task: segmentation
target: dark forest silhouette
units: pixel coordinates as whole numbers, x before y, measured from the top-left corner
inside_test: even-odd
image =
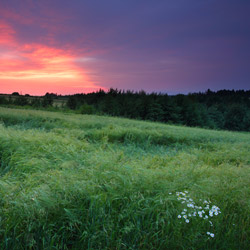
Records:
[[[156,121],[160,122],[190,126],[195,126],[216,129],[224,129],[238,131],[250,131],[250,91],[238,90],[239,91],[229,90],[222,90],[215,92],[208,89],[205,93],[193,93],[186,95],[180,94],[173,96],[165,94],[154,93],[148,94],[144,91],[135,92],[131,91],[123,91],[111,88],[106,92],[102,90],[86,94],[77,94],[69,96],[59,96],[52,93],[48,93],[42,97],[31,97],[28,95],[23,96],[15,92],[8,97],[0,96],[0,104],[5,105],[14,105],[23,106],[28,105],[38,108],[42,107],[46,108],[52,106],[54,101],[58,99],[64,100],[64,105],[60,108],[70,109],[78,113],[87,114],[96,114],[116,116],[144,120]]]

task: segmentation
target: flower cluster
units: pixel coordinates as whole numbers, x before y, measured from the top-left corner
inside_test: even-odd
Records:
[[[214,205],[211,205],[211,201],[206,200],[202,200],[200,199],[199,205],[189,196],[188,191],[183,191],[185,192],[176,192],[177,200],[181,202],[185,207],[178,216],[178,219],[184,219],[185,223],[189,223],[192,218],[196,217],[201,219],[206,220],[210,223],[211,227],[213,224],[211,220],[213,216],[217,216],[221,213],[220,208]],[[208,232],[206,233],[212,238],[214,237],[214,233]],[[171,194],[173,193],[168,193]]]
[[[213,238],[214,236],[214,234],[209,232],[207,232],[208,235]]]

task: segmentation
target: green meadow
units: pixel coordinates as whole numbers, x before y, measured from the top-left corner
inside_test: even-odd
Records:
[[[240,132],[219,131],[108,117],[29,110],[0,108],[0,249],[89,249],[93,250],[146,249],[250,249],[250,133]]]

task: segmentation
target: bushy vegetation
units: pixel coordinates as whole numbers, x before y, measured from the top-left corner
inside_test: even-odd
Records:
[[[197,128],[191,128],[117,118],[88,115],[66,114],[40,111],[0,108],[0,198],[0,249],[96,249],[115,249],[249,249],[250,241],[250,219],[249,215],[250,205],[250,134],[246,132],[237,132],[215,131]]]

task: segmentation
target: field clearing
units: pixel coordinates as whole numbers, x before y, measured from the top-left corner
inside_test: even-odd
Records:
[[[67,114],[42,111],[0,108],[0,249],[115,249],[250,249],[250,133],[242,132],[217,131],[116,118],[90,115]],[[216,206],[211,213],[212,205]]]

